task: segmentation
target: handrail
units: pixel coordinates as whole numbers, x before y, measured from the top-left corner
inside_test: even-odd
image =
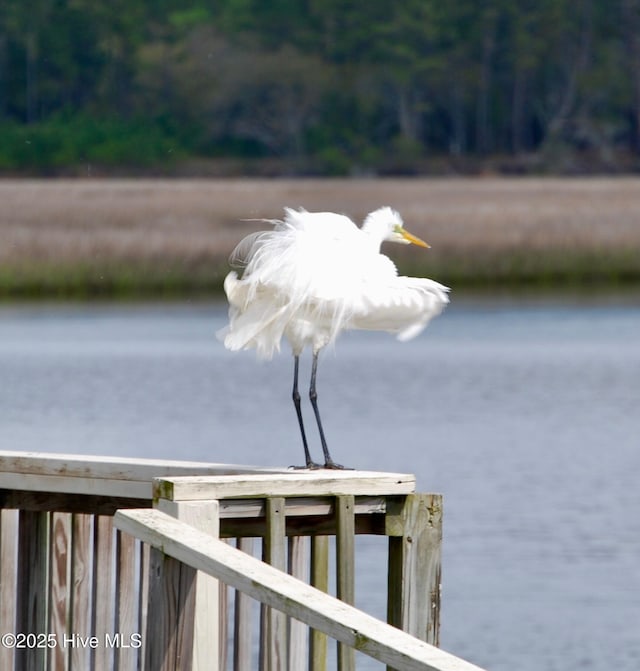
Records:
[[[0,489],[30,491],[45,491],[49,493],[65,493],[83,495],[152,499],[152,484],[155,477],[186,476],[244,475],[255,474],[282,474],[282,469],[268,468],[230,464],[86,455],[24,452],[0,450]]]
[[[150,545],[187,566],[201,571],[277,610],[306,624],[359,651],[392,667],[409,671],[483,671],[476,666],[376,619],[349,605],[322,592],[301,581],[230,546],[210,535],[155,509],[118,510],[113,521],[116,527]]]

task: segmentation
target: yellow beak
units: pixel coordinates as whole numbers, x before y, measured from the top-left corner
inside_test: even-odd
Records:
[[[409,242],[418,246],[426,248],[430,248],[430,245],[421,239],[402,228],[400,231],[401,235]]]

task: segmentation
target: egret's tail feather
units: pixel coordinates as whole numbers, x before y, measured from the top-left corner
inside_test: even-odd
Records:
[[[286,306],[275,310],[269,303],[257,301],[249,306],[246,310],[240,311],[235,308],[231,308],[229,325],[226,329],[222,329],[220,333],[226,348],[232,351],[255,348],[259,358],[270,359],[280,348],[280,343],[286,323]]]

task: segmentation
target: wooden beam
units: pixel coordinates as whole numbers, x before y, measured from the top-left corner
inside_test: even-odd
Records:
[[[79,477],[71,477],[40,474],[36,475],[17,472],[0,472],[0,489],[11,489],[29,491],[45,491],[53,493],[66,493],[80,495],[86,494],[103,496],[126,497],[145,499],[151,499],[152,486],[150,481],[121,480],[102,478],[95,478],[91,476]]]
[[[165,475],[222,474],[277,473],[287,469],[266,468],[255,466],[202,462],[117,457],[70,454],[43,453],[0,450],[0,471],[5,472],[82,478],[149,481],[154,477]]]
[[[124,458],[61,454],[34,453],[13,451],[0,451],[0,489],[49,492],[152,499],[152,478],[163,476],[206,475],[237,475],[259,473],[277,473],[283,470],[228,464]]]
[[[235,635],[233,641],[234,646],[233,657],[233,667],[234,671],[241,671],[252,668],[252,634],[253,630],[252,615],[252,606],[254,602],[245,594],[239,591],[235,591],[234,622],[234,627]],[[246,553],[252,556],[254,542],[252,538],[237,538],[237,549]]]
[[[325,535],[311,537],[311,558],[310,585],[324,593],[328,593],[329,587],[329,537]],[[310,629],[309,671],[326,671],[328,659],[328,642],[326,634],[316,629]]]
[[[336,582],[338,598],[346,603],[353,605],[355,601],[355,529],[354,496],[337,496],[336,501],[337,532],[336,537]],[[337,653],[338,671],[355,671],[355,649],[340,642],[337,647]]]
[[[438,645],[439,641],[441,563],[442,527],[442,496],[438,494],[411,494],[403,501],[390,502],[388,516],[389,548],[388,591],[388,622],[434,645]]]
[[[150,559],[150,592],[149,613],[145,643],[145,671],[183,671],[191,668],[193,648],[193,625],[194,621],[196,570],[153,547]],[[159,512],[155,514],[166,516]]]
[[[166,554],[186,564],[211,575],[259,600],[269,606],[277,609],[394,668],[400,668],[404,671],[479,671],[479,667],[443,651],[372,617],[222,542],[156,510],[141,509],[118,511],[114,520],[117,527],[156,547],[161,547]],[[153,645],[150,638],[148,644]]]
[[[214,476],[159,477],[155,480],[153,496],[157,499],[180,500],[219,499],[239,497],[281,497],[358,495],[376,496],[381,495],[407,494],[415,491],[415,476],[408,474],[382,473],[363,471],[328,471],[323,469],[308,471],[304,470],[292,471],[284,473],[254,474],[239,476],[224,475]]]
[[[220,600],[220,591],[218,581],[203,573],[198,573],[195,586],[194,627],[192,662],[192,671],[206,671],[212,668],[212,660],[218,660],[221,652],[221,646],[219,626],[220,620],[219,606]],[[219,501],[205,501],[174,502],[162,499],[157,502],[158,509],[214,537],[219,537]]]
[[[336,535],[337,525],[335,515],[326,517],[318,516],[286,517],[286,536],[313,536]],[[243,518],[238,520],[226,518],[221,520],[220,537],[226,538],[247,537],[263,537],[265,533],[264,518],[247,519]],[[385,535],[384,515],[375,514],[371,515],[363,514],[355,517],[355,534]]]
[[[99,496],[92,494],[81,494],[62,492],[56,492],[25,490],[0,489],[0,509],[15,509],[33,511],[41,511],[77,513],[88,513],[98,515],[113,515],[116,510],[123,508],[138,508],[147,506],[151,507],[151,498],[140,498],[109,496]]]
[[[289,650],[289,669],[305,669],[308,658],[308,647],[307,643],[308,629],[304,624],[293,618],[289,618],[288,626]],[[288,539],[288,574],[308,583],[309,567],[309,555],[308,550],[309,539],[301,536],[293,536]]]
[[[329,516],[335,514],[335,496],[295,496],[285,498],[285,517]],[[224,499],[220,501],[220,520],[265,517],[266,497],[260,498],[248,498]],[[386,496],[368,496],[364,495],[356,497],[354,510],[356,515],[363,514],[386,514]]]
[[[267,671],[287,671],[287,657],[286,632],[287,628],[286,615],[278,610],[263,605],[261,620],[261,641],[263,668]],[[286,571],[285,532],[285,502],[283,497],[273,497],[266,500],[266,532],[263,544],[263,561],[280,571]]]

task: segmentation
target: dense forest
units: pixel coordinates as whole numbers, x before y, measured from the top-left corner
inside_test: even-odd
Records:
[[[449,171],[580,172],[640,170],[640,0],[398,0],[192,0],[28,0],[2,0],[0,7],[0,170],[5,174],[71,174],[79,170],[206,171],[271,174],[410,174]]]

